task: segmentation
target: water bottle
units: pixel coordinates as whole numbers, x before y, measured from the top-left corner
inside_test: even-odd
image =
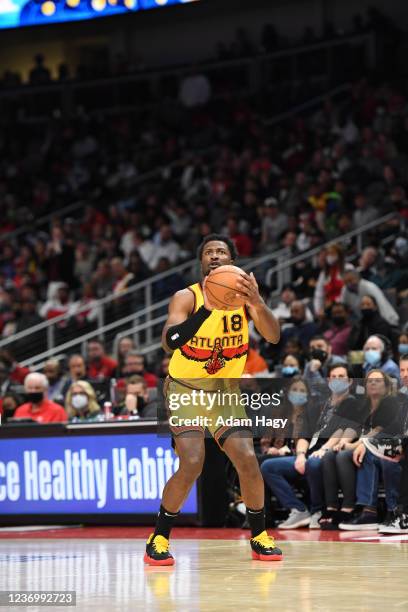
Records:
[[[112,417],[112,402],[108,401],[105,401],[103,406],[104,410],[104,419],[106,420],[110,420]]]

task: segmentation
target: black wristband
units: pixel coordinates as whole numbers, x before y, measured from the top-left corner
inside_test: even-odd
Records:
[[[169,327],[166,334],[166,343],[171,350],[175,350],[183,345],[191,339],[206,319],[211,315],[212,311],[207,309],[202,305],[197,311],[186,320],[180,324]]]

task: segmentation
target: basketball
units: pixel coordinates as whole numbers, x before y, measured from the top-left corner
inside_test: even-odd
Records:
[[[213,307],[218,310],[235,310],[241,307],[245,304],[245,297],[242,293],[242,298],[236,287],[236,284],[239,277],[245,274],[243,270],[236,266],[232,265],[223,265],[211,271],[207,278],[205,289],[208,299]]]

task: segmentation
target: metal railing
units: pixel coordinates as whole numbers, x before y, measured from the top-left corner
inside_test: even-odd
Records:
[[[158,325],[165,321],[172,291],[163,299],[155,301],[155,287],[158,282],[167,280],[172,276],[184,272],[182,282],[184,287],[199,278],[199,262],[194,259],[135,285],[117,295],[110,295],[96,302],[102,315],[94,328],[80,335],[74,331],[71,335],[64,332],[72,316],[63,315],[37,325],[5,339],[0,342],[0,349],[8,346],[14,350],[20,341],[27,356],[31,350],[31,356],[19,360],[23,366],[31,366],[65,352],[85,351],[86,342],[93,338],[101,338],[111,345],[117,335],[131,335],[140,349],[156,344],[161,332]],[[289,250],[285,248],[268,254],[247,260],[241,260],[237,262],[243,269],[257,271],[258,278],[264,278],[268,268],[275,262],[282,262],[289,254]],[[44,347],[38,351],[38,342],[30,347],[30,338],[41,332]],[[277,274],[277,281],[281,286],[286,280],[286,274],[283,270]],[[44,336],[53,341],[51,346],[44,343]],[[62,333],[58,333],[57,326],[63,324]],[[133,306],[137,303],[139,307],[135,310]]]
[[[56,345],[45,349],[22,361],[22,365],[40,367],[47,358],[59,357],[74,350],[85,354],[86,344],[90,339],[104,337],[112,343],[115,337],[132,336],[142,354],[149,354],[160,349],[160,337],[162,325],[166,319],[170,296],[157,301],[151,300],[154,294],[153,285],[159,281],[168,279],[172,274],[184,272],[184,285],[194,281],[198,276],[198,260],[191,260],[173,269],[155,276],[128,289],[119,295],[111,295],[98,301],[100,306],[112,304],[126,296],[133,296],[139,291],[143,291],[146,300],[141,308],[125,315],[121,310],[117,310],[113,320],[99,324],[92,331],[61,341]],[[360,254],[364,246],[364,235],[399,217],[395,213],[390,213],[344,235],[330,239],[325,243],[298,255],[292,256],[289,247],[262,256],[237,262],[243,269],[256,272],[257,278],[272,287],[271,296],[272,298],[280,293],[284,283],[291,281],[293,266],[301,262],[306,262],[314,258],[324,249],[334,243],[349,244],[353,242],[354,258]],[[69,317],[61,316],[54,320],[48,321],[1,341],[0,348],[12,344],[18,339],[22,340],[27,348],[27,339],[40,329],[48,329],[58,321],[66,321]],[[389,242],[393,235],[389,234],[384,238],[384,242]]]
[[[286,254],[279,257],[280,261],[276,265],[269,268],[266,274],[265,280],[269,281],[269,287],[272,282],[274,287],[269,295],[272,300],[281,293],[283,284],[291,281],[293,266],[301,262],[306,262],[315,258],[321,251],[334,243],[347,244],[354,240],[354,253],[346,255],[346,259],[358,256],[362,251],[364,247],[364,235],[371,230],[379,227],[399,217],[396,213],[389,213],[376,220],[366,224],[366,225],[341,236],[330,239],[325,243],[298,255],[289,257],[290,249],[286,249]],[[139,352],[145,355],[154,353],[161,348],[161,341],[157,340],[151,344],[146,343],[138,347]],[[266,255],[256,261],[256,265],[253,265],[249,262],[240,266],[249,271],[257,267],[262,268],[263,264],[267,263],[270,259],[270,255]],[[382,245],[386,244],[395,238],[396,230],[395,234],[391,234],[385,237],[381,241]],[[131,335],[133,330],[131,328],[122,332],[122,335]],[[164,323],[165,317],[162,318]]]
[[[372,221],[361,227],[351,231],[341,236],[331,238],[325,243],[303,253],[290,257],[286,260],[275,265],[268,272],[268,276],[279,275],[286,271],[291,271],[296,264],[301,263],[314,258],[324,249],[335,243],[340,244],[348,243],[356,238],[354,253],[346,253],[346,260],[352,259],[362,252],[364,245],[363,241],[364,235],[371,230],[376,228],[398,218],[398,214],[393,212],[382,216],[378,219]],[[391,240],[393,236],[389,235],[380,242],[386,244]],[[279,290],[277,287],[270,295],[272,296],[279,294]]]

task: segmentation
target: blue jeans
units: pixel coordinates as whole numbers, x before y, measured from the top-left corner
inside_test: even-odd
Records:
[[[397,463],[381,459],[374,455],[367,449],[363,462],[357,473],[357,504],[377,509],[379,477],[382,473],[387,510],[392,511],[397,507],[399,493],[401,466]]]
[[[303,512],[307,510],[306,506],[297,498],[292,484],[302,476],[294,468],[296,457],[290,456],[288,457],[277,457],[264,461],[261,466],[261,471],[265,481],[271,490],[276,496],[283,508],[288,509],[296,509]],[[306,465],[306,478],[309,485],[311,496],[311,509],[312,513],[321,510],[324,504],[323,497],[323,483],[321,465],[321,460],[317,458],[308,458]]]

